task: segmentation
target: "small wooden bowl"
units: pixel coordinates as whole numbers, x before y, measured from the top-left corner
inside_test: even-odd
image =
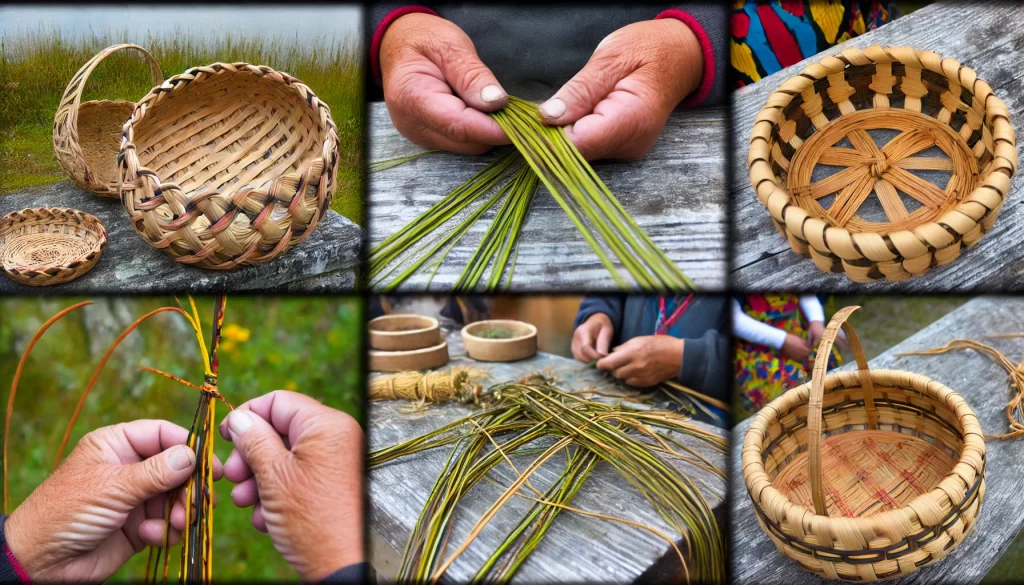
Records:
[[[20,284],[31,286],[44,286],[65,283],[80,277],[91,269],[99,259],[107,242],[107,235],[103,224],[94,216],[74,209],[56,208],[33,208],[10,213],[0,219],[0,267],[5,275]]]
[[[416,371],[437,368],[446,364],[449,360],[448,348],[446,341],[434,346],[407,351],[391,351],[369,350],[369,369],[373,371],[384,372]]]
[[[412,314],[395,314],[382,316],[369,321],[370,349],[389,351],[406,351],[431,347],[439,344],[442,340],[438,321],[434,318]]]
[[[499,362],[505,362],[521,360],[534,356],[537,351],[537,329],[532,324],[514,320],[486,320],[469,324],[462,329],[461,333],[464,346],[469,357],[478,361]],[[509,333],[511,337],[489,337],[484,333],[489,329],[500,329]]]

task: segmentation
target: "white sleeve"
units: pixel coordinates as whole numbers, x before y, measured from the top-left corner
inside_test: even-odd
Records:
[[[817,296],[812,294],[799,296],[799,305],[808,323],[816,321],[824,321],[825,316],[823,307]]]
[[[743,312],[742,308],[738,300],[733,299],[733,334],[737,337],[752,343],[768,346],[777,350],[782,349],[788,332],[757,320]]]

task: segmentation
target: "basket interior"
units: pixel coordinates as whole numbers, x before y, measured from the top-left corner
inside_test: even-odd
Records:
[[[56,266],[65,266],[92,259],[95,254],[101,251],[102,237],[99,232],[82,223],[72,222],[38,221],[29,221],[18,224],[0,235],[0,259],[7,270],[42,270]]]
[[[932,489],[951,472],[963,449],[963,432],[953,412],[943,403],[916,389],[880,385],[875,379],[874,401],[877,413],[878,430],[868,430],[863,388],[858,385],[827,387],[823,402],[823,434],[825,439],[821,444],[822,472],[827,510],[831,517],[866,517],[902,507],[919,495]],[[807,438],[807,403],[776,419],[762,447],[763,462],[773,486],[795,503],[814,509],[809,478]]]
[[[310,163],[321,156],[327,132],[296,88],[241,68],[238,72],[225,72],[167,93],[160,101],[152,104],[146,115],[134,125],[134,140],[141,165],[155,172],[162,182],[176,183],[188,197],[217,189],[225,198],[245,188],[266,188],[270,181],[291,175],[296,182]],[[315,194],[317,185],[305,185],[306,194]],[[284,214],[287,210],[279,204],[272,214]]]
[[[77,122],[79,144],[90,175],[89,182],[116,186],[120,181],[117,160],[124,123],[130,118],[135,104],[124,100],[103,100],[80,103]]]
[[[782,109],[782,117],[772,130],[772,168],[799,205],[813,216],[854,232],[881,232],[910,228],[938,218],[941,214],[967,197],[989,170],[995,154],[990,124],[984,120],[983,104],[975,106],[969,90],[955,87],[951,92],[948,78],[925,69],[920,70],[920,81],[906,76],[906,67],[900,62],[888,64],[850,65],[844,71],[846,86],[824,77],[813,84],[814,104],[809,104],[812,113],[818,107],[828,123],[817,129],[805,108],[807,100],[801,93]],[[857,112],[842,113],[836,101],[848,98]],[[908,103],[908,94],[920,97],[920,112]]]

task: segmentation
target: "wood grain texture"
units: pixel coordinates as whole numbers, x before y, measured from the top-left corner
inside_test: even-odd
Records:
[[[758,201],[751,186],[746,163],[753,121],[769,96],[784,80],[797,74],[806,65],[850,47],[863,48],[872,45],[909,46],[922,50],[931,50],[969,66],[1007,103],[1015,127],[1024,121],[1024,72],[1019,65],[1024,49],[1024,38],[1018,33],[1024,26],[1024,6],[1016,3],[943,3],[930,5],[765,78],[734,93],[732,106],[734,147],[730,198],[733,214],[733,257],[730,269],[733,286],[746,290],[786,290],[819,292],[952,291],[1024,291],[1024,248],[1018,244],[1024,237],[1024,202],[1021,173],[1016,174],[995,226],[974,247],[963,251],[956,262],[929,270],[924,276],[901,282],[855,283],[843,275],[820,272],[813,262],[793,252],[783,236],[776,231],[766,208]]]
[[[653,149],[642,160],[626,163],[601,162],[594,165],[596,172],[657,245],[704,291],[723,290],[726,280],[725,144],[727,124],[725,107],[673,112]],[[520,249],[512,284],[512,291],[618,291],[606,269],[553,197],[541,186],[523,229]],[[369,175],[370,247],[396,232],[492,160],[495,156],[469,157],[441,153],[428,155],[397,167]],[[423,151],[397,133],[383,103],[370,103],[370,161],[387,160]],[[490,210],[452,251],[430,284],[430,290],[450,290],[496,213]],[[406,281],[400,291],[424,291],[429,270]],[[625,270],[620,270],[628,282],[632,282]]]
[[[1004,409],[1010,395],[1005,371],[986,356],[970,350],[953,352],[937,356],[897,356],[898,353],[939,347],[956,338],[978,339],[989,334],[1024,332],[1024,298],[977,297],[868,362],[871,368],[904,370],[925,375],[947,386],[961,395],[976,413],[986,434],[1007,432]],[[986,441],[986,492],[979,518],[973,532],[945,559],[905,577],[888,582],[904,584],[945,583],[970,584],[980,582],[1024,525],[1024,501],[1019,496],[1023,462],[1020,455],[1024,442],[1011,441]],[[796,585],[825,582],[816,575],[804,570],[780,553],[758,524],[744,482],[740,465],[742,448],[732,449],[730,491],[731,575],[734,583],[782,583]],[[1015,362],[1024,361],[1024,339],[982,340],[997,348]],[[752,419],[747,419],[732,431],[732,445],[741,446]],[[842,368],[850,369],[856,365],[851,363]]]
[[[103,223],[108,235],[108,244],[96,266],[86,274],[68,283],[40,288],[26,287],[0,275],[0,294],[158,294],[207,293],[224,290],[234,291],[271,292],[285,289],[296,292],[352,292],[356,286],[362,240],[362,228],[333,211],[329,211],[313,233],[287,252],[264,264],[247,266],[232,270],[209,270],[176,262],[161,250],[151,247],[133,228],[127,214],[118,200],[99,198],[79,188],[69,181],[62,181],[54,184],[0,197],[0,215],[29,207],[54,206],[78,209],[95,216]]]
[[[587,581],[632,583],[643,578],[664,578],[678,571],[678,558],[667,543],[651,533],[610,521],[564,512],[556,520],[545,539],[519,571],[516,582]],[[376,549],[371,552],[371,561],[382,576],[392,578],[401,553],[431,489],[451,450],[441,448],[383,464],[369,473],[370,524]],[[649,526],[681,543],[681,535],[674,534],[641,494],[605,463],[596,468],[571,505],[581,509],[616,516]],[[409,403],[395,401],[370,403],[368,432],[371,451],[402,442],[472,413],[472,407],[453,404],[431,406],[413,415],[398,412]],[[447,337],[453,359],[447,367],[468,363],[489,368],[489,377],[484,386],[548,369],[570,388],[579,389],[595,386],[605,392],[623,391],[593,370],[584,371],[577,361],[541,352],[532,358],[518,362],[485,364],[455,357],[465,354],[457,331]],[[513,497],[446,573],[449,582],[467,582],[533,502]],[[477,519],[515,477],[511,469],[503,464],[489,474],[497,485],[480,482],[461,503],[449,549],[449,554],[461,544]],[[726,509],[722,501],[727,487],[721,478],[675,461],[698,483],[705,482],[704,494],[720,520]],[[562,453],[531,476],[531,482],[542,491],[554,481],[566,462]],[[720,467],[726,465],[725,456],[686,436],[678,439]],[[522,471],[536,455],[512,457],[513,462]]]

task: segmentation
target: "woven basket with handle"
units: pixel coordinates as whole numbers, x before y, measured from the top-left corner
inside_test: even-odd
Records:
[[[754,418],[743,442],[742,465],[744,480],[760,524],[779,550],[804,568],[831,579],[870,581],[903,576],[946,556],[974,527],[984,495],[985,444],[979,420],[966,402],[949,388],[924,376],[904,371],[869,370],[860,342],[846,320],[857,307],[851,305],[836,313],[823,335],[816,355],[828,356],[841,325],[845,330],[859,369],[826,375],[827,360],[816,360],[810,382],[790,390],[764,407]]]
[[[328,209],[335,189],[338,158],[337,132],[328,105],[320,101],[310,88],[290,76],[267,67],[241,63],[219,63],[190,69],[168,79],[142,99],[124,126],[119,162],[122,184],[122,202],[137,232],[154,247],[162,249],[178,262],[214,269],[229,269],[242,265],[267,262],[310,235]]]
[[[1018,164],[1015,136],[1006,105],[972,69],[935,53],[908,48],[872,46],[862,50],[851,48],[806,67],[772,93],[755,120],[748,159],[753,189],[795,252],[811,258],[822,271],[844,273],[854,281],[901,280],[922,274],[931,267],[953,261],[964,246],[972,246],[994,223]]]
[[[114,198],[120,195],[120,181],[116,161],[121,141],[122,128],[135,106],[133,102],[122,100],[109,100],[81,101],[86,82],[99,63],[112,54],[124,50],[133,50],[142,55],[148,63],[154,86],[160,85],[163,79],[159,65],[149,52],[140,46],[129,44],[119,44],[107,48],[97,54],[80,68],[66,88],[55,116],[53,131],[53,142],[55,153],[63,169],[78,186],[98,196]]]
[[[32,208],[10,213],[0,219],[0,264],[5,275],[18,283],[31,286],[45,286],[65,283],[84,275],[97,263],[107,242],[107,235],[104,226],[96,217],[78,210],[63,208]]]

